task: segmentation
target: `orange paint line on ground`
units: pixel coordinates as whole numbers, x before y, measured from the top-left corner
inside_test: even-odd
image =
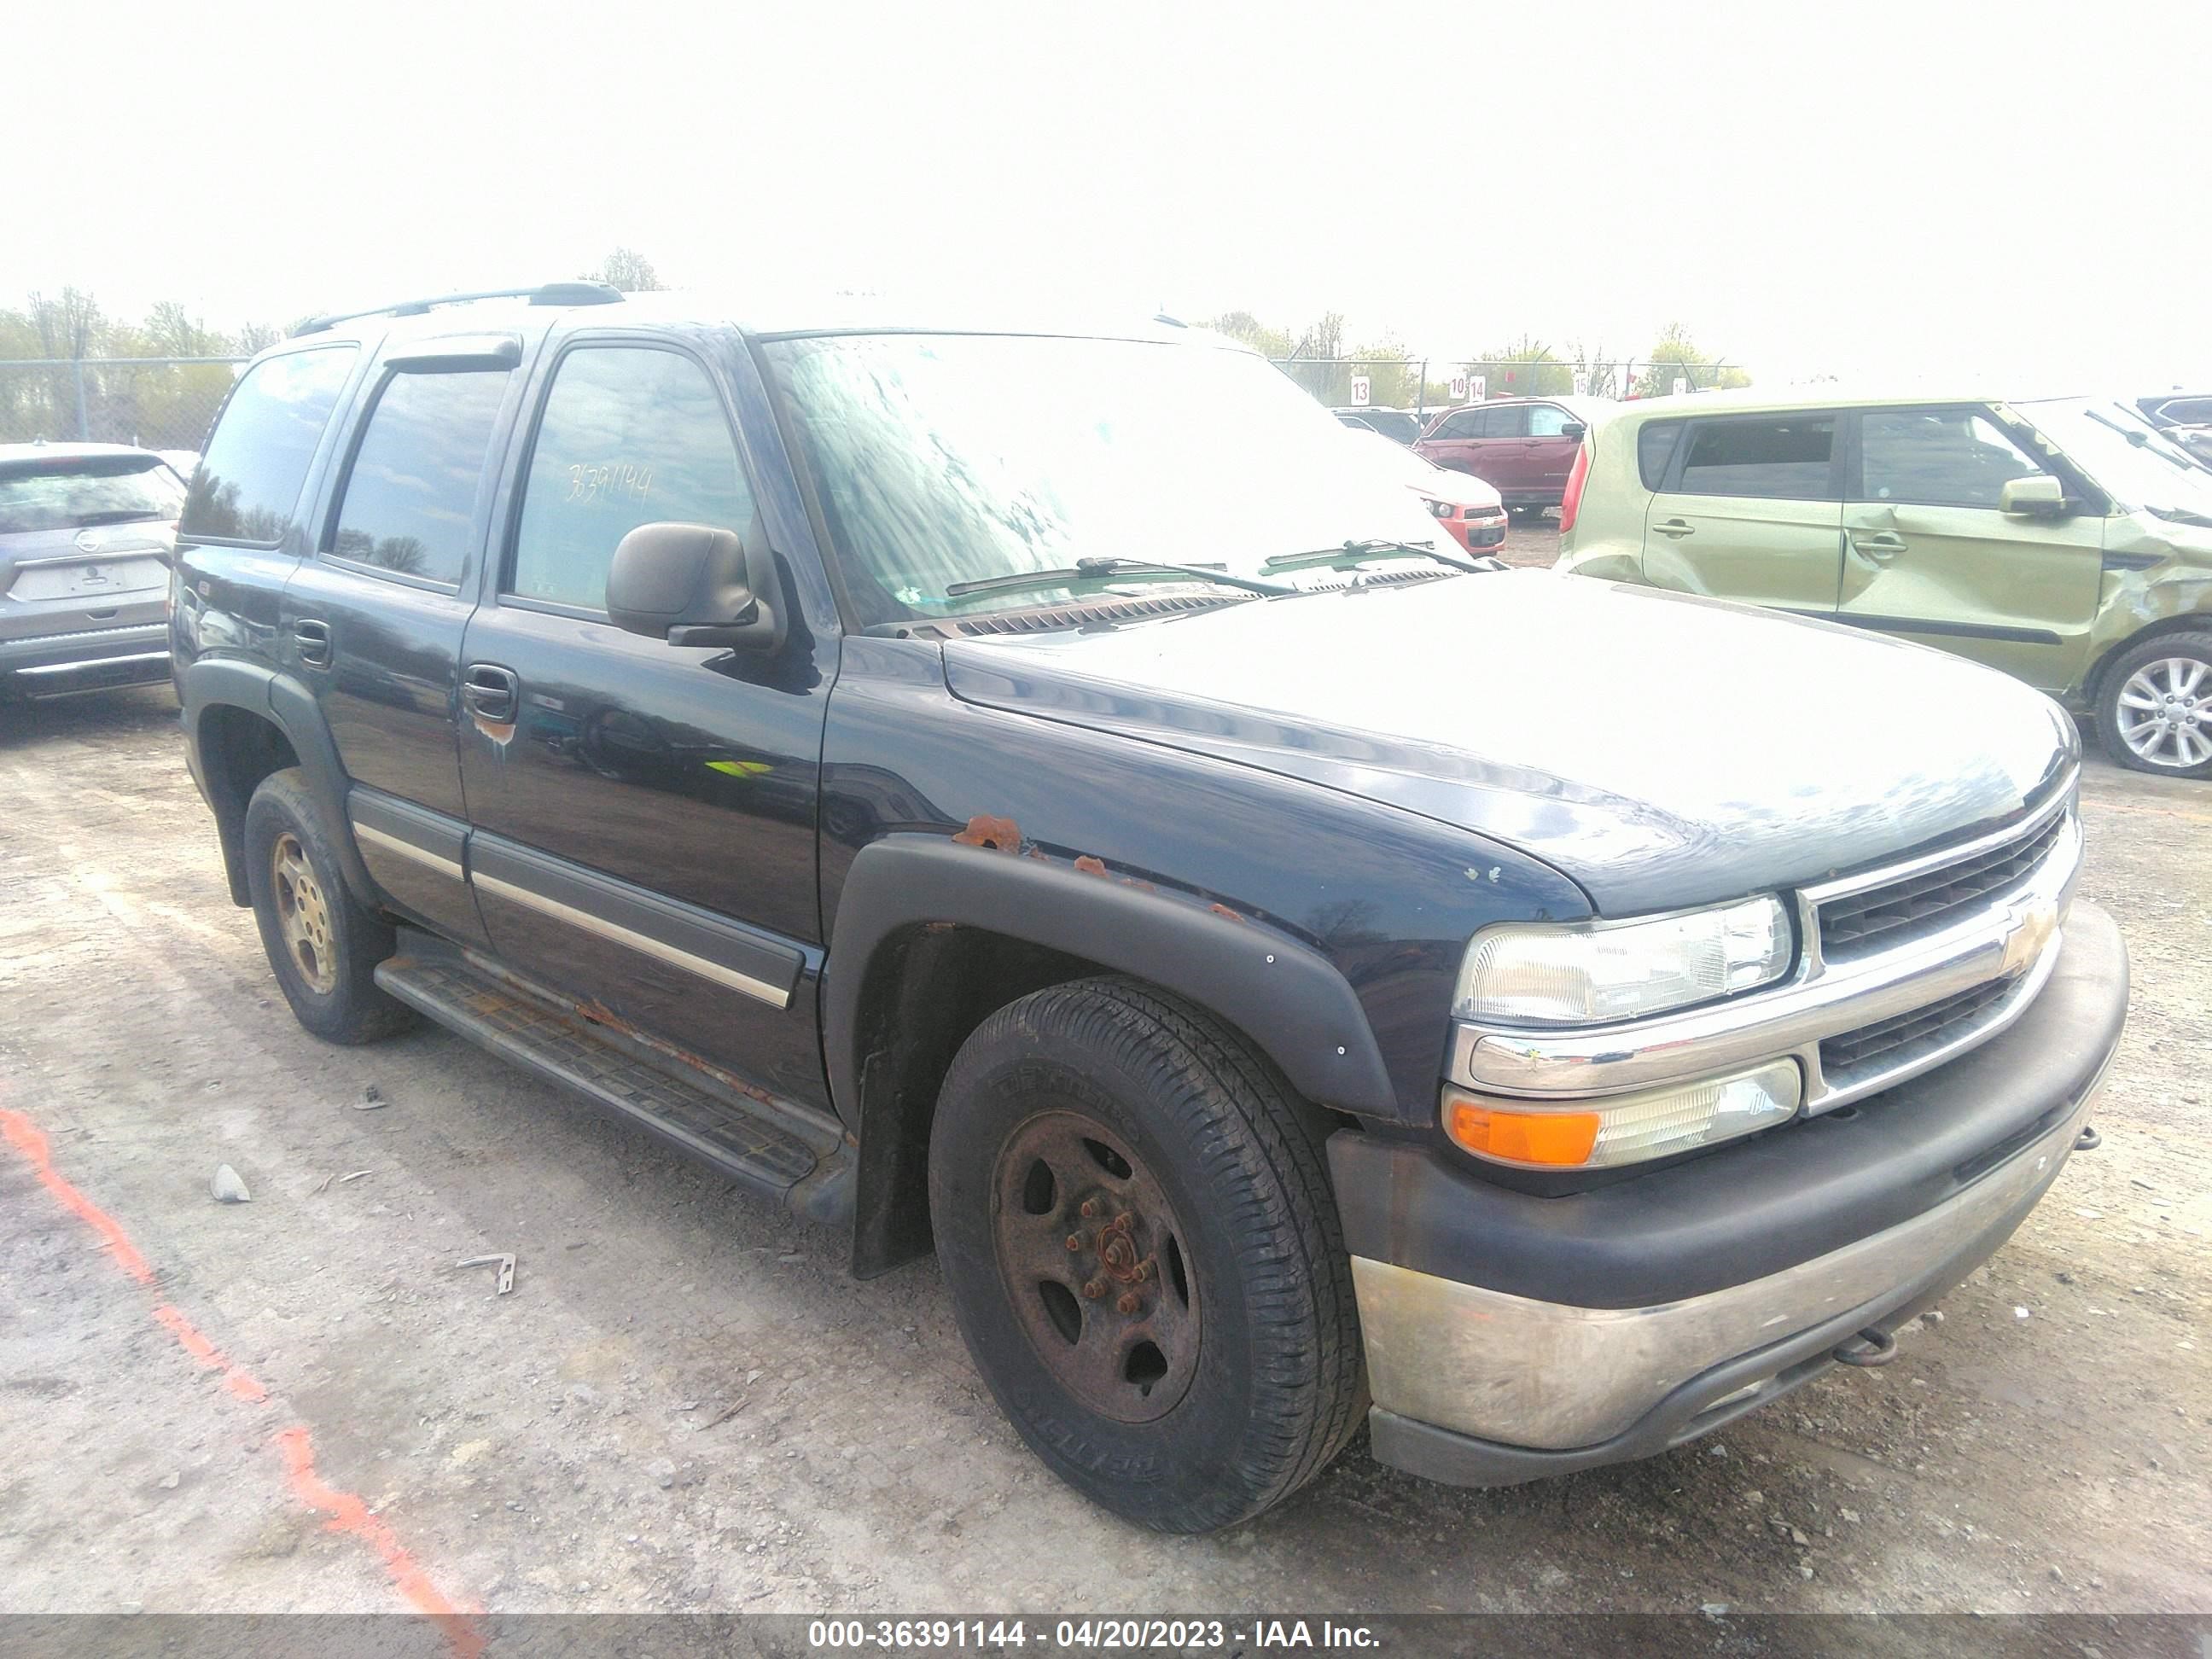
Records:
[[[264,1403],[268,1397],[265,1390],[258,1382],[229,1358],[172,1304],[163,1304],[153,1310],[153,1317],[173,1334],[183,1348],[204,1366],[222,1371],[226,1388],[237,1397],[250,1403]]]
[[[0,1135],[24,1158],[43,1186],[70,1212],[100,1237],[124,1270],[140,1285],[151,1285],[155,1275],[151,1267],[120,1226],[52,1168],[48,1139],[30,1119],[11,1109],[0,1109]]]
[[[479,1659],[485,1641],[467,1614],[447,1600],[386,1522],[376,1517],[357,1494],[329,1486],[317,1475],[308,1429],[295,1424],[276,1436],[293,1494],[306,1506],[329,1515],[326,1528],[354,1536],[375,1551],[395,1587],[420,1613],[440,1624],[457,1659]],[[0,1138],[16,1152],[57,1202],[99,1236],[108,1252],[136,1283],[150,1287],[156,1275],[122,1226],[53,1168],[48,1137],[27,1115],[0,1107]],[[198,1364],[222,1373],[226,1389],[241,1401],[266,1404],[268,1393],[258,1381],[234,1361],[173,1304],[163,1301],[151,1310],[151,1316]]]
[[[327,1514],[326,1529],[357,1536],[380,1555],[392,1582],[420,1613],[439,1623],[459,1659],[473,1659],[483,1650],[484,1641],[469,1618],[441,1595],[386,1524],[374,1515],[357,1494],[325,1486],[316,1472],[310,1434],[305,1426],[296,1425],[281,1431],[276,1437],[284,1459],[288,1479],[296,1497],[306,1505]]]

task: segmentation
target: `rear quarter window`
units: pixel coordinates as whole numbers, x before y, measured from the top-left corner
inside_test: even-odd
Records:
[[[298,501],[307,473],[352,367],[357,349],[350,343],[291,353],[264,360],[249,368],[228,402],[205,449],[186,496],[179,534],[191,538],[274,543],[282,538]]]
[[[1662,487],[1685,422],[1678,418],[1646,422],[1638,433],[1638,462],[1640,479],[1645,489],[1656,491]]]
[[[1810,500],[1832,499],[1835,495],[1832,462],[1836,422],[1832,414],[1796,414],[1691,422],[1678,491],[1695,495]]]

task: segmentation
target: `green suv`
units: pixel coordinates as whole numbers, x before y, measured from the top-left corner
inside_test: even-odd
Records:
[[[2212,777],[2212,477],[2117,399],[1774,396],[1746,392],[1670,398],[1627,404],[1585,435],[1563,505],[1561,570],[1741,601],[1844,623],[1950,650],[2015,675],[2096,720],[2106,747],[2124,766],[2175,776]]]

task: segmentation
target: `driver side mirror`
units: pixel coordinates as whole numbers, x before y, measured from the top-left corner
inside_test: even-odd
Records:
[[[769,653],[781,647],[786,633],[784,606],[772,556],[759,536],[743,537],[727,529],[696,524],[658,521],[636,527],[617,546],[609,573],[605,602],[611,619],[620,629],[680,646],[704,646]]]
[[[2033,518],[2056,519],[2064,517],[2070,509],[2061,479],[2046,473],[2008,479],[2001,487],[1998,510],[2006,514]]]
[[[1559,435],[1569,441],[1579,442],[1586,436],[1588,429],[1586,423],[1571,422],[1562,425]]]

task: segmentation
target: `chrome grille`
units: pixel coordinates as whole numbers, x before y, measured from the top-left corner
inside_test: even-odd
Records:
[[[1823,951],[1829,961],[1846,961],[1897,943],[1914,933],[1930,931],[1989,895],[2019,884],[2049,854],[2066,825],[2065,813],[2053,816],[2027,837],[1899,880],[1833,898],[1820,904],[1818,912]]]
[[[1819,1046],[1821,1064],[1831,1082],[1879,1058],[1887,1066],[1913,1057],[1902,1050],[1925,1051],[1969,1029],[1979,1015],[2017,986],[2014,980],[2000,980],[1975,988],[1917,1010],[1823,1040]]]

